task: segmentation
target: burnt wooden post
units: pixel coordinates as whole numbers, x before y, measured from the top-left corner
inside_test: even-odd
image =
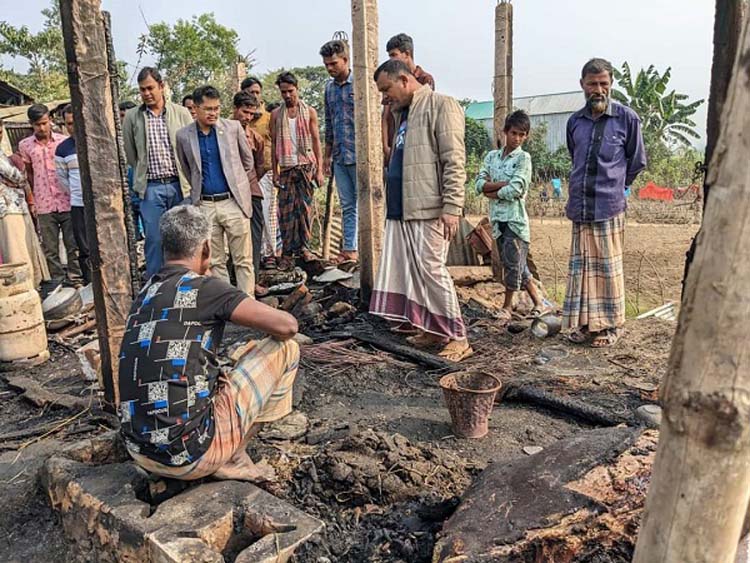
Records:
[[[706,205],[703,227],[699,236],[693,267],[688,277],[678,326],[672,347],[668,370],[661,389],[664,412],[652,478],[634,559],[635,563],[733,563],[750,497],[750,357],[747,351],[747,321],[750,316],[750,239],[746,234],[750,225],[750,199],[746,196],[750,174],[750,138],[746,135],[750,125],[750,32],[746,22],[738,42],[738,51],[722,114],[720,134],[709,166],[708,181],[712,187],[712,194]]]
[[[707,119],[706,144],[704,163],[708,164],[712,158],[719,134],[720,120],[736,56],[739,38],[747,8],[748,0],[716,0],[713,46],[714,45]],[[683,294],[689,270],[693,260],[696,248],[697,237],[692,240],[687,254],[683,278]],[[710,183],[706,174],[703,186],[703,197],[704,211],[710,188]]]
[[[60,0],[60,7],[69,81],[76,125],[75,131],[85,209],[87,234],[91,250],[92,271],[95,305],[104,387],[105,409],[115,412],[118,401],[118,356],[125,325],[131,302],[132,287],[129,269],[123,201],[110,79],[103,17],[99,0]]]
[[[495,7],[495,73],[493,85],[494,107],[494,133],[493,146],[499,149],[504,141],[503,127],[506,116],[512,110],[513,82],[512,76],[513,44],[513,6],[508,0],[503,0]],[[502,263],[497,244],[492,244],[492,265],[493,275],[496,281],[502,281]]]
[[[364,303],[369,303],[381,250],[384,225],[383,218],[383,192],[382,149],[380,99],[373,77],[378,62],[378,21],[377,0],[352,0],[352,54],[355,101],[355,142],[357,159],[358,231],[361,282],[361,296]]]

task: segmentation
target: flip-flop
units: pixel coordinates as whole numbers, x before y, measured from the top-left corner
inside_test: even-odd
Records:
[[[469,340],[450,340],[437,355],[442,358],[450,361],[459,362],[473,355],[473,350],[468,341]]]
[[[591,348],[605,348],[614,346],[621,337],[623,333],[621,329],[617,328],[613,329],[607,329],[596,334],[591,343]]]
[[[577,344],[584,344],[590,340],[591,336],[586,327],[578,327],[569,332],[567,336],[568,340],[572,343]]]

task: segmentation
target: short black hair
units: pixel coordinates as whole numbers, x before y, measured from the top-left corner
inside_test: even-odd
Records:
[[[221,98],[219,91],[214,87],[210,85],[205,85],[195,89],[192,95],[192,98],[197,107],[202,103],[204,99],[216,99],[220,100]]]
[[[583,67],[581,73],[581,79],[583,79],[589,74],[599,74],[603,72],[608,72],[611,81],[613,77],[613,66],[608,60],[601,58],[591,58]]]
[[[253,76],[249,76],[242,81],[240,86],[240,90],[244,90],[254,85],[259,85],[262,92],[263,88],[262,82],[258,78]]]
[[[28,108],[27,112],[27,116],[30,123],[34,124],[46,115],[49,115],[49,110],[46,105],[40,104],[34,104]]]
[[[374,74],[374,80],[377,81],[381,73],[386,73],[390,78],[395,78],[402,75],[413,76],[408,66],[403,61],[395,59],[389,59],[380,65],[376,70]]]
[[[298,81],[295,75],[292,72],[286,71],[279,74],[275,83],[278,87],[282,83],[290,84],[296,87],[298,86]]]
[[[319,54],[323,57],[329,57],[338,56],[349,59],[349,49],[347,43],[341,40],[332,40],[325,43],[320,49]]]
[[[507,115],[505,121],[503,131],[508,132],[511,128],[515,128],[528,134],[530,132],[531,126],[529,115],[524,110],[517,110]]]
[[[74,113],[72,104],[68,104],[63,108],[62,113],[63,117],[64,116],[68,114],[72,114]]]
[[[281,106],[281,102],[275,101],[274,102],[270,102],[266,104],[266,111],[270,113],[271,112],[272,112],[276,109]]]
[[[118,107],[120,111],[126,111],[135,107],[136,107],[136,105],[133,101],[127,100],[126,101],[120,102]]]
[[[261,103],[255,95],[242,91],[240,91],[234,95],[233,100],[233,104],[235,108],[240,108],[245,106],[254,107],[252,108],[260,107]]]
[[[404,33],[399,33],[388,40],[386,47],[386,51],[390,52],[391,50],[396,49],[411,56],[413,59],[414,55],[414,46],[412,37]]]
[[[163,81],[161,74],[157,68],[153,67],[147,67],[142,68],[137,77],[137,82],[140,83],[144,81],[150,77],[154,79],[157,83],[161,84]]]
[[[182,98],[181,103],[182,104],[180,105],[185,106],[185,102],[188,100],[194,101],[194,98],[192,94],[187,94]]]

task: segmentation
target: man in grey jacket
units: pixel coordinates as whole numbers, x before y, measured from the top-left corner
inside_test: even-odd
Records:
[[[250,182],[256,178],[253,155],[243,128],[239,122],[220,118],[220,93],[212,86],[201,86],[194,91],[193,96],[196,121],[177,131],[176,142],[178,159],[189,180],[191,188],[190,196],[194,205],[199,205],[204,211],[211,225],[211,269],[213,274],[228,280],[224,239],[226,235],[235,269],[238,288],[250,296],[254,295],[254,274],[250,219],[252,215],[252,198]]]
[[[160,217],[169,209],[180,203],[189,193],[189,186],[179,167],[175,152],[175,136],[178,129],[192,123],[192,117],[187,109],[165,99],[163,80],[158,70],[152,67],[143,67],[138,76],[138,84],[143,104],[128,111],[123,124],[123,137],[128,163],[133,169],[133,188],[142,200],[140,210],[145,233],[146,272],[149,277],[160,270],[163,262],[159,224]]]
[[[374,78],[380,91],[386,98],[394,115],[396,125],[387,173],[386,197],[387,209],[385,234],[380,264],[370,303],[370,312],[394,323],[393,331],[414,334],[407,340],[415,346],[436,349],[441,356],[451,361],[461,361],[472,353],[452,279],[445,265],[450,241],[456,235],[459,219],[463,211],[465,174],[464,114],[458,103],[452,98],[433,92],[429,85],[421,85],[404,62],[390,59],[376,70]]]

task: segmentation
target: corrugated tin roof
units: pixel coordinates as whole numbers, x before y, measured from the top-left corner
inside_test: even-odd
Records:
[[[513,101],[514,108],[526,111],[530,116],[539,115],[546,115],[564,113],[573,113],[583,107],[583,93],[579,91],[574,91],[533,96],[515,97]],[[478,120],[493,119],[494,101],[489,101],[471,103],[466,109],[466,116]]]

